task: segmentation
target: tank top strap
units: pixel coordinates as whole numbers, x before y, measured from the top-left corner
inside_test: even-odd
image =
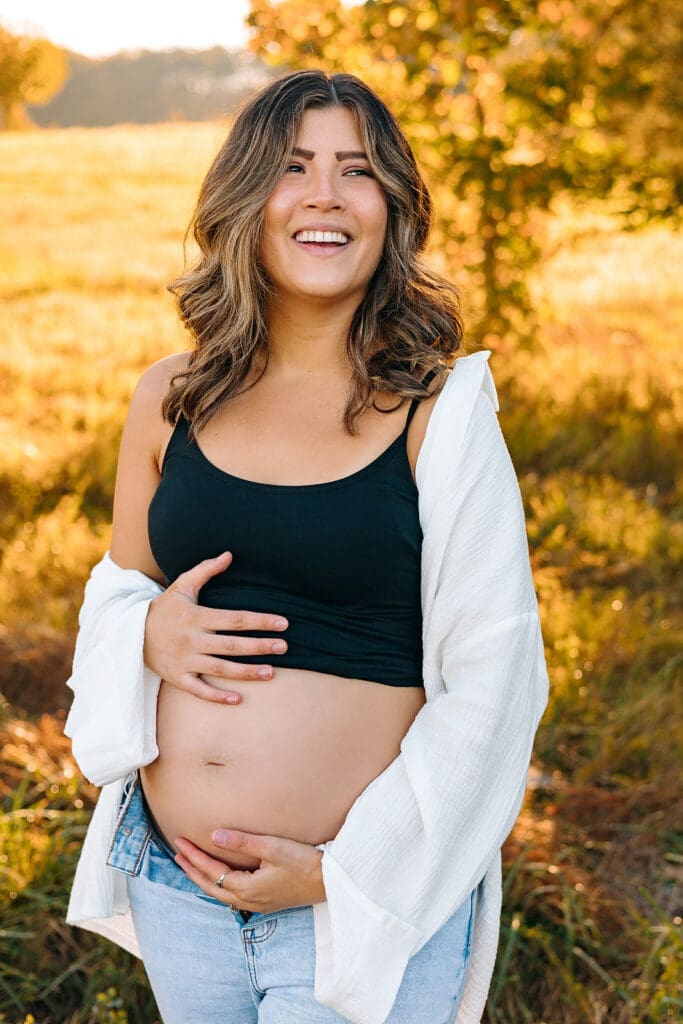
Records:
[[[416,397],[411,402],[404,428],[404,432],[407,432],[413,417],[421,399]],[[424,386],[429,385],[436,375],[438,369],[432,369],[426,376],[423,381]]]
[[[413,398],[410,405],[404,428],[404,432],[407,432],[411,422],[419,403],[420,399],[416,398]]]

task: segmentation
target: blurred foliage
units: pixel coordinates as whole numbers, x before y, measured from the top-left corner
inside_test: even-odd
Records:
[[[627,227],[634,227],[678,212],[683,196],[680,149],[683,142],[680,58],[683,41],[683,8],[674,0],[392,0],[371,0],[351,7],[340,0],[321,0],[313,7],[305,0],[251,0],[252,47],[258,54],[283,69],[315,68],[356,73],[382,96],[400,120],[435,192],[439,214],[437,232],[445,268],[460,267],[479,320],[471,332],[489,345],[508,334],[529,335],[531,308],[526,278],[541,254],[542,217],[559,194],[569,192],[587,200],[604,199]]]
[[[62,86],[68,75],[68,64],[64,51],[47,40],[14,35],[0,25],[0,128],[21,128],[31,123],[24,109],[26,104],[41,104],[47,102]]]
[[[7,707],[0,696],[0,740],[4,751],[0,776],[0,903],[3,907],[0,934],[0,1024],[25,1024],[29,1013],[35,1024],[151,1024],[159,1018],[140,962],[133,963],[128,953],[97,937],[70,928],[64,921],[70,884],[97,790],[82,780],[70,754],[70,745],[63,735],[60,722],[45,714],[34,723],[19,719],[7,722]]]

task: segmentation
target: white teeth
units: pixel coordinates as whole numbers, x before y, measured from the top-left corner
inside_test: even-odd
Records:
[[[295,234],[295,240],[299,242],[331,243],[346,244],[349,240],[349,236],[343,233],[336,231],[304,230],[306,231],[300,231]]]

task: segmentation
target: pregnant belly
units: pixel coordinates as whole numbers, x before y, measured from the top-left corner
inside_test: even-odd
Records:
[[[176,837],[183,836],[232,867],[253,867],[258,861],[240,854],[225,855],[211,844],[210,833],[221,826],[262,834],[276,835],[315,845],[335,837],[356,797],[399,755],[400,742],[425,700],[422,687],[397,687],[300,670],[279,668],[269,682],[230,682],[230,689],[240,691],[242,702],[235,706],[210,704],[162,682],[157,711],[158,759],[140,772],[144,791],[155,825],[172,848]],[[207,676],[212,683],[227,688],[222,681]]]

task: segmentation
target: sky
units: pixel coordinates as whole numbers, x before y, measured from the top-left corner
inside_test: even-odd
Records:
[[[246,43],[247,33],[243,20],[249,9],[249,0],[166,0],[162,3],[152,3],[145,0],[117,0],[113,3],[100,4],[92,0],[0,0],[0,24],[12,32],[47,38],[59,45],[88,56],[105,56],[123,49],[161,49],[177,47],[204,49],[217,45],[230,49],[242,48]]]

